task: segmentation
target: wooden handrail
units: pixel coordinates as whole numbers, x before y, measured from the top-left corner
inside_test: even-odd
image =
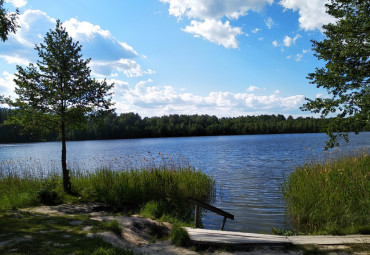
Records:
[[[188,196],[188,202],[195,205],[194,220],[195,229],[196,228],[198,228],[198,217],[199,211],[198,207],[201,207],[205,209],[216,213],[224,217],[220,230],[223,230],[227,217],[228,218],[232,220],[234,220],[234,215],[215,207],[205,203],[199,200],[192,197]]]

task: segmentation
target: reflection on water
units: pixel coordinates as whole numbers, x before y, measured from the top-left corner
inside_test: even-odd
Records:
[[[297,166],[318,158],[323,158],[328,154],[337,153],[336,149],[322,155],[326,139],[326,134],[286,134],[279,135],[231,136],[207,137],[169,138],[69,142],[67,144],[67,152],[69,167],[89,171],[105,166],[119,170],[144,167],[153,164],[162,164],[164,160],[175,157],[174,162],[183,161],[184,155],[189,164],[214,177],[217,185],[217,194],[215,206],[235,215],[235,221],[228,220],[225,226],[225,230],[232,230],[270,233],[272,227],[282,228],[289,228],[289,220],[286,215],[284,202],[280,189],[284,176],[288,175]],[[0,146],[0,162],[7,160],[18,161],[33,159],[40,164],[44,164],[43,169],[52,168],[59,172],[61,145],[57,142],[45,143],[21,144],[14,146]],[[370,133],[363,133],[358,136],[350,136],[350,143],[345,145],[341,150],[352,150],[356,148],[369,146]],[[205,228],[219,229],[223,217],[207,212],[202,215]]]

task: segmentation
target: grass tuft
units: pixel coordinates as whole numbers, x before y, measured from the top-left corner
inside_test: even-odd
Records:
[[[188,232],[178,223],[174,223],[176,224],[173,224],[170,234],[171,243],[175,245],[175,246],[188,247],[190,244],[190,238]]]
[[[179,164],[167,160],[158,165],[151,163],[146,168],[118,171],[106,168],[99,169],[93,172],[83,171],[71,171],[71,178],[73,193],[78,194],[78,198],[69,196],[63,192],[62,177],[52,171],[45,171],[41,168],[36,171],[24,166],[19,162],[14,166],[14,162],[0,162],[0,210],[5,210],[35,206],[42,204],[51,205],[72,202],[99,202],[107,204],[117,210],[132,210],[138,212],[143,205],[142,214],[151,218],[172,217],[184,221],[190,221],[192,212],[186,201],[187,196],[191,196],[208,203],[213,201],[215,193],[215,183],[213,179],[205,174],[189,166]]]
[[[113,220],[113,221],[108,222],[106,226],[107,230],[112,232],[119,236],[121,236],[122,232],[122,229],[117,220]]]
[[[354,155],[347,155],[333,160],[329,159],[322,163],[313,163],[297,168],[285,181],[283,185],[283,193],[288,205],[288,210],[293,220],[298,231],[305,233],[318,234],[336,234],[336,235],[367,232],[370,224],[370,155],[365,151],[361,151]]]

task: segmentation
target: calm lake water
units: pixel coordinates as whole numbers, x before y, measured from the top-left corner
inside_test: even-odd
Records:
[[[283,228],[291,228],[280,189],[284,177],[293,171],[295,167],[316,159],[324,157],[329,153],[322,154],[327,136],[323,134],[284,134],[282,135],[224,136],[210,137],[164,138],[122,140],[86,141],[67,142],[67,149],[68,164],[72,167],[90,171],[98,167],[107,166],[118,169],[124,169],[143,166],[154,163],[160,163],[159,153],[164,154],[167,159],[173,158],[180,161],[184,157],[193,166],[212,176],[217,182],[217,192],[215,206],[223,209],[235,216],[235,221],[227,220],[224,230],[229,230],[270,233],[272,227]],[[0,145],[0,161],[11,161],[14,166],[21,165],[26,162],[30,165],[36,165],[38,169],[60,169],[61,142],[48,142],[41,143]],[[350,143],[340,148],[343,151],[370,146],[370,131],[356,136],[350,136]],[[222,221],[222,217],[211,213],[203,213],[203,221],[205,228],[218,229]],[[338,151],[332,149],[332,154]]]

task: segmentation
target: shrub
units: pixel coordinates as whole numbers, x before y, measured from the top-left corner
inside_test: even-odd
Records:
[[[56,205],[61,203],[62,199],[57,190],[58,184],[58,176],[57,178],[56,176],[49,179],[46,179],[42,181],[42,189],[38,191],[37,196],[40,202],[41,203],[47,205]]]
[[[171,243],[175,245],[176,246],[186,247],[190,245],[190,238],[188,233],[179,223],[175,223],[172,227],[170,234]]]

